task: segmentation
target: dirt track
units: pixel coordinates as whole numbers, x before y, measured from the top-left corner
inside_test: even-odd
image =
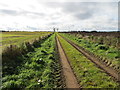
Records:
[[[71,68],[66,56],[62,47],[58,39],[57,37],[57,39],[58,51],[60,56],[61,66],[62,64],[63,73],[65,77],[66,88],[80,88],[80,87],[74,74]]]
[[[90,60],[97,65],[97,67],[101,68],[102,69],[111,76],[113,77],[118,81],[120,81],[119,79],[119,75],[117,71],[112,68],[109,67],[103,63],[96,59],[98,58],[94,57],[93,57],[87,53],[87,52],[82,49],[82,47],[81,47],[69,40],[64,37],[61,38],[63,38],[74,47],[85,56]]]

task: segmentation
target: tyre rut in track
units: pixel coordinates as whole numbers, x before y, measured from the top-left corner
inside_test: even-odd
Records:
[[[70,44],[75,48],[86,57],[90,60],[97,65],[97,67],[101,68],[102,69],[108,74],[114,78],[119,82],[120,82],[119,73],[115,70],[114,69],[109,67],[103,63],[96,59],[98,58],[94,57],[93,57],[85,51],[84,52],[83,48],[76,44],[70,40],[69,40],[66,38],[60,35],[60,36]]]
[[[64,51],[59,40],[57,39],[59,38],[56,38],[57,40],[58,49],[60,57],[62,67],[63,73],[65,77],[66,88],[80,88],[80,87],[74,74],[71,68],[66,56]]]

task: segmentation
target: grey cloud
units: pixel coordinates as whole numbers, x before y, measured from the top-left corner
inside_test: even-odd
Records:
[[[16,11],[18,10],[12,10],[4,9],[0,9],[0,13],[7,15],[18,16],[16,15],[21,15],[25,16],[31,14],[31,15],[40,16],[44,16],[46,14],[42,13],[34,12],[22,10]]]
[[[55,22],[51,22],[53,23],[49,23],[49,25],[56,25],[60,23]]]
[[[75,18],[79,20],[84,20],[94,17],[94,15],[99,15],[99,13],[104,12],[104,9],[101,9],[102,6],[103,8],[109,6],[116,6],[116,3],[100,2],[102,3],[98,2],[63,2],[65,3],[57,2],[51,2],[47,3],[49,2],[45,3],[46,5],[52,8],[61,8],[62,10],[65,14],[69,14],[73,16]]]
[[[52,22],[47,25],[57,25],[62,23],[60,22]]]
[[[29,26],[27,26],[28,29],[37,30],[38,30],[38,28]]]
[[[92,17],[95,11],[97,11],[97,10],[95,6],[99,3],[91,2],[67,2],[63,3],[53,2],[55,3],[51,2],[53,3],[49,2],[51,3],[46,3],[46,5],[50,6],[48,7],[57,8],[62,8],[63,12],[67,14],[70,14],[76,18],[82,20],[87,19]]]
[[[0,3],[0,6],[7,7],[9,6],[6,4]]]
[[[84,12],[86,13],[78,13],[74,15],[77,19],[81,19],[82,20],[91,18],[93,15],[93,14],[89,12]]]
[[[0,9],[0,13],[4,14],[15,15],[18,13],[18,12],[14,10],[10,10]]]
[[[94,14],[95,10],[96,12],[96,7],[95,7],[97,3],[93,3],[86,2],[82,3],[71,3],[65,6],[65,7],[64,11],[67,12],[71,13],[74,17],[78,19],[83,20],[91,18]]]

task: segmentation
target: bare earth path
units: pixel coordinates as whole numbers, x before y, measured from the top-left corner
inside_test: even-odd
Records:
[[[80,88],[80,87],[74,74],[70,66],[66,56],[62,47],[57,37],[57,42],[59,54],[60,56],[61,64],[63,69],[63,73],[65,77],[66,88]]]
[[[81,47],[69,40],[64,37],[61,38],[63,38],[75,48],[85,56],[99,67],[105,71],[107,73],[113,77],[118,81],[120,81],[119,78],[119,73],[112,68],[106,66],[104,63],[100,62],[101,61],[96,59],[98,58],[94,57],[93,57],[87,53],[87,52],[82,49],[82,47]]]

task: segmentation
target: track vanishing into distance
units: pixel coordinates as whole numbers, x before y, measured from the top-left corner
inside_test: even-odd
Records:
[[[60,60],[62,67],[63,73],[65,77],[65,80],[66,88],[80,88],[80,87],[74,74],[68,60],[66,55],[65,54],[64,49],[63,49],[61,44],[59,40],[57,39],[59,38],[56,38],[58,49],[59,54],[60,58]]]
[[[92,61],[92,62],[96,64],[96,66],[100,68],[105,71],[108,75],[112,76],[116,81],[120,82],[120,77],[118,76],[120,76],[118,72],[112,68],[107,66],[105,63],[101,62],[99,62],[101,61],[97,59],[99,58],[91,56],[89,53],[87,53],[83,47],[81,47],[70,40],[69,40],[66,38],[60,35],[60,36],[70,44],[75,48],[87,58]]]

